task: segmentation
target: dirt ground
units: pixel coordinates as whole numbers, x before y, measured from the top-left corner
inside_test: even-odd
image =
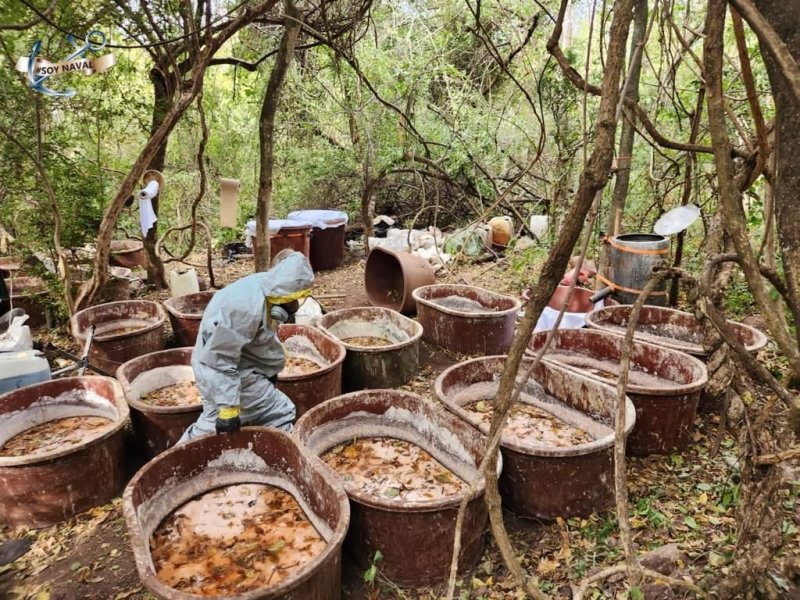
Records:
[[[630,507],[636,548],[640,555],[656,549],[651,568],[676,577],[690,577],[699,584],[721,569],[725,573],[735,544],[735,507],[738,496],[736,441],[724,432],[717,454],[712,453],[720,419],[714,415],[698,415],[691,445],[683,454],[629,460]],[[139,584],[119,497],[110,504],[93,509],[57,526],[39,530],[0,528],[0,540],[25,537],[34,541],[30,551],[12,564],[0,566],[0,598],[19,600],[75,599],[138,600],[153,598]],[[570,586],[591,573],[621,561],[614,511],[606,511],[587,518],[547,523],[520,519],[506,512],[506,527],[523,566],[537,578],[540,589],[557,598],[571,598]],[[457,599],[524,598],[511,582],[490,534],[484,552],[475,569],[458,580]],[[504,261],[465,266],[441,275],[439,280],[485,286],[494,290],[518,294],[538,269],[534,259],[522,265],[510,257]],[[350,256],[344,267],[319,275],[315,290],[328,310],[368,304],[363,285],[364,257]],[[375,579],[365,582],[366,565],[356,565],[345,555],[343,569],[343,597],[350,599],[407,598],[432,600],[441,597],[443,589],[402,590],[381,576],[379,561]],[[419,373],[404,388],[431,400],[430,384],[442,370],[458,361],[459,357],[422,343]],[[800,480],[782,491],[784,545],[780,557],[800,556],[800,514],[797,507]],[[782,571],[778,560],[770,577],[774,584],[764,597],[800,598],[793,582]],[[249,260],[226,264],[215,262],[216,283],[225,284],[251,272]],[[623,575],[617,575],[589,593],[588,598],[626,598]],[[79,350],[61,329],[34,336],[72,351]],[[678,592],[651,582],[643,586],[644,598],[683,598]],[[129,438],[131,475],[142,461]],[[140,291],[140,297],[165,299],[168,293]],[[47,354],[53,363],[58,353],[52,350]]]

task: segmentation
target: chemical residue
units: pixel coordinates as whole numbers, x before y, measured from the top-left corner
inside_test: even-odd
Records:
[[[600,359],[572,352],[558,350],[553,352],[548,352],[547,358],[568,365],[575,367],[613,383],[618,381],[620,370],[619,361]],[[658,388],[666,388],[681,387],[681,383],[663,378],[636,368],[635,364],[631,362],[628,378],[629,385],[641,387]]]
[[[97,324],[95,334],[97,338],[118,336],[130,334],[144,329],[154,324],[148,321],[137,319],[123,319]]]
[[[13,457],[37,455],[60,450],[88,442],[100,436],[113,427],[115,422],[107,418],[95,416],[79,416],[53,420],[27,430],[9,439],[0,450],[0,457]]]
[[[430,298],[429,301],[439,306],[456,311],[468,313],[479,313],[492,312],[496,309],[489,308],[477,301],[466,297],[455,295],[451,295],[439,298]]]
[[[466,489],[467,484],[420,447],[403,440],[385,437],[365,437],[352,440],[335,446],[322,455],[322,459],[341,476],[348,486],[382,501],[415,502],[428,501],[450,497],[459,494]]]
[[[360,336],[356,337],[342,338],[342,342],[349,345],[361,347],[382,347],[391,345],[392,342],[384,338],[369,336]]]
[[[642,323],[637,323],[635,330],[637,337],[657,343],[659,343],[663,340],[682,342],[682,343],[702,346],[705,340],[705,336],[701,328],[695,328],[673,323],[652,324]],[[602,323],[603,327],[611,329],[622,334],[626,331],[627,323],[618,324],[606,323]]]
[[[189,380],[159,388],[141,396],[139,400],[143,403],[154,406],[166,407],[189,406],[195,406],[201,404],[202,400],[200,392],[194,380]]]
[[[289,355],[286,360],[284,369],[279,374],[283,376],[292,376],[307,375],[319,371],[322,367],[320,364],[308,358]]]
[[[326,543],[291,494],[275,486],[249,483],[226,486],[204,494],[180,507],[164,520],[155,531],[150,542],[151,555],[158,577],[167,585],[183,592],[207,596],[239,594],[276,585],[306,565],[324,550]]]

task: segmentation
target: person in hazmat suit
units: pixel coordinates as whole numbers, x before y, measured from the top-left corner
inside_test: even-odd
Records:
[[[204,312],[192,358],[192,365],[203,406],[201,416],[184,433],[179,443],[212,433],[236,432],[243,425],[269,426],[291,431],[296,412],[292,401],[276,388],[277,376],[285,365],[285,351],[277,335],[279,325],[288,321],[297,309],[300,301],[310,295],[315,275],[303,253],[286,250],[276,256],[270,270],[247,276],[216,292]]]

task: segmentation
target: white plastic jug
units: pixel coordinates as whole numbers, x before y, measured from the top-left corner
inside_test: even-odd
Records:
[[[172,297],[176,297],[199,292],[199,283],[196,269],[192,268],[182,271],[172,271],[170,274],[170,286]]]

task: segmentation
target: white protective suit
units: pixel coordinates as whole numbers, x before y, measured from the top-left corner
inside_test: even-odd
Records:
[[[285,366],[285,353],[276,331],[279,324],[269,317],[269,307],[305,297],[310,294],[315,275],[303,253],[292,252],[270,270],[245,277],[216,292],[204,312],[192,358],[192,366],[203,403],[203,410],[197,421],[186,430],[179,443],[215,432],[215,425],[220,407],[240,406],[242,425],[256,425],[269,426],[291,431],[296,412],[293,402],[270,382]]]

